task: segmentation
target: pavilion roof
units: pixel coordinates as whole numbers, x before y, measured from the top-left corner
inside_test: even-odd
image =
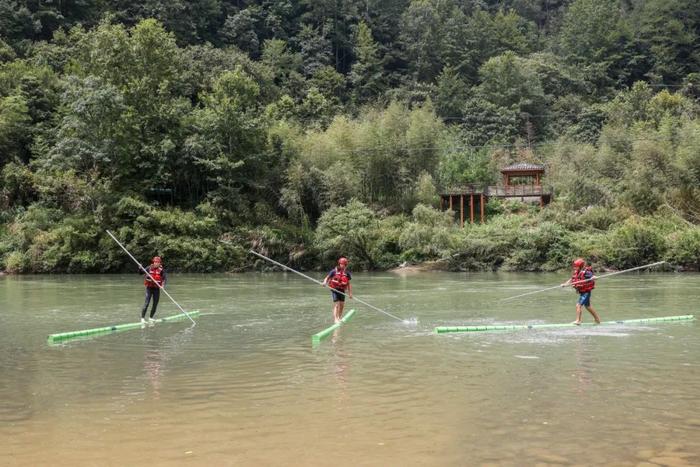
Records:
[[[544,172],[545,170],[544,165],[530,163],[524,162],[519,162],[508,166],[501,169],[501,173],[516,172]]]

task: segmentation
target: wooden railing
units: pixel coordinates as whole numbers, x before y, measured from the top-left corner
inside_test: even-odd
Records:
[[[540,185],[521,185],[499,186],[465,185],[466,186],[455,187],[448,190],[443,196],[450,195],[457,196],[461,195],[482,194],[486,196],[501,197],[511,197],[534,196],[551,195],[553,191],[551,188]]]
[[[513,185],[511,186],[491,186],[487,187],[487,196],[504,197],[531,196],[540,196],[544,194],[551,194],[552,190],[540,185]]]

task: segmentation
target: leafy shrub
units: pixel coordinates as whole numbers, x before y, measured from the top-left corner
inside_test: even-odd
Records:
[[[496,270],[502,265],[509,253],[509,250],[503,242],[489,238],[468,237],[461,242],[458,252],[453,254],[450,259],[453,269],[473,271],[490,270]]]
[[[584,210],[579,217],[580,222],[588,229],[594,229],[603,231],[607,231],[612,226],[618,223],[627,216],[625,216],[621,209],[612,209],[601,206],[593,206]]]
[[[37,194],[37,189],[35,184],[34,175],[27,166],[15,163],[10,161],[2,170],[0,174],[0,205],[4,209],[18,205],[27,205],[36,200]]]
[[[518,235],[524,221],[524,217],[513,215],[504,215],[493,218],[487,224],[467,224],[458,238],[452,255],[451,262],[453,268],[463,270],[496,269],[500,267],[510,255],[516,243]]]
[[[545,222],[520,232],[518,236],[514,250],[504,265],[507,269],[531,271],[544,270],[556,270],[566,266],[571,256],[571,235],[560,226],[549,222]]]
[[[607,250],[603,252],[603,258],[607,264],[622,269],[630,268],[658,261],[663,255],[666,249],[664,238],[658,233],[638,218],[631,218],[622,225],[614,229],[608,238]]]
[[[682,266],[682,267],[696,270],[700,270],[700,228],[696,227],[691,227],[675,234],[672,234],[669,238],[669,249],[666,256],[666,260],[672,263]]]
[[[419,261],[438,258],[448,255],[450,250],[454,247],[454,239],[457,227],[454,222],[450,211],[442,212],[421,204],[413,209],[412,221],[406,224],[399,238],[399,245],[403,250],[402,259],[410,261]]]
[[[7,255],[4,259],[4,268],[7,272],[12,273],[18,273],[27,272],[28,268],[28,259],[25,253],[21,251],[13,251]]]
[[[400,263],[402,250],[400,243],[400,238],[409,220],[405,215],[394,215],[381,219],[379,226],[379,240],[376,246],[379,256],[377,260],[377,267],[384,269],[394,267]]]

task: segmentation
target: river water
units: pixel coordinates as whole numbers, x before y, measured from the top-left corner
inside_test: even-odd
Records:
[[[169,291],[186,308],[203,312],[194,327],[186,320],[56,345],[47,344],[47,334],[137,321],[143,291],[139,275],[0,277],[0,465],[201,465],[400,466],[423,465],[700,465],[700,325],[697,321],[628,326],[620,325],[497,333],[434,334],[434,326],[467,324],[571,322],[574,318],[575,293],[559,289],[505,303],[498,299],[563,282],[565,275],[492,273],[466,273],[354,274],[355,295],[402,318],[417,318],[417,323],[404,324],[349,300],[358,314],[315,350],[309,336],[331,324],[330,294],[319,286],[291,274],[188,275],[170,274]],[[604,321],[697,313],[700,275],[647,274],[619,276],[598,282],[592,301]],[[176,314],[177,310],[163,295],[158,315]]]

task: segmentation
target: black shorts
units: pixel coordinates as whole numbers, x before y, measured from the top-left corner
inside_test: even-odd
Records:
[[[335,289],[331,289],[332,297],[333,302],[339,302],[337,301],[344,302],[345,300],[345,295],[341,292],[343,291],[338,291]]]

